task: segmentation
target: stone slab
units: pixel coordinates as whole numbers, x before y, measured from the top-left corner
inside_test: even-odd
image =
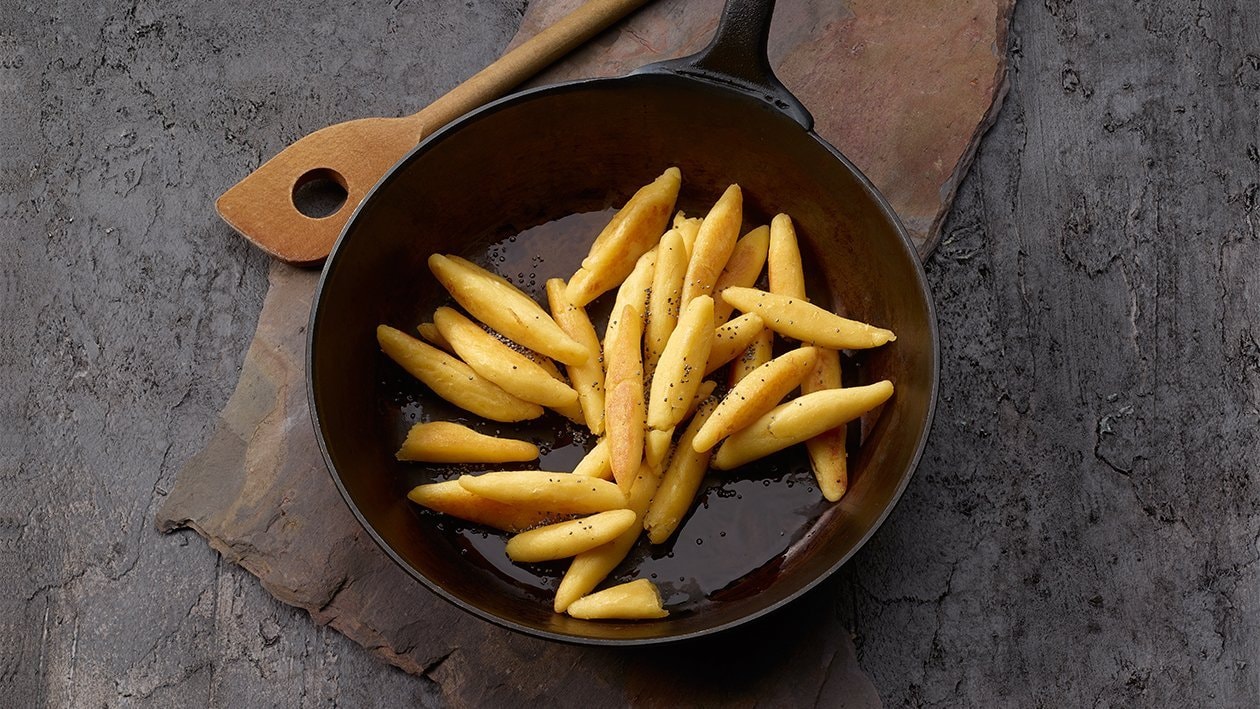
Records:
[[[716,639],[649,652],[577,648],[521,636],[470,618],[415,583],[376,547],[342,503],[320,458],[308,418],[303,361],[306,321],[317,274],[274,264],[268,294],[238,385],[209,444],[185,466],[158,515],[160,529],[193,528],[227,559],[249,570],[281,601],[300,607],[403,670],[432,677],[453,705],[476,705],[563,697],[567,703],[768,702],[787,705],[870,706],[879,703],[873,685],[857,667],[851,638],[826,605],[831,581],[782,612]],[[929,3],[908,4],[891,14],[872,2],[839,5],[801,0],[780,2],[772,36],[772,60],[784,81],[814,113],[818,131],[853,159],[888,195],[926,255],[955,188],[1005,91],[1004,53],[1011,0],[976,0],[942,15]],[[711,36],[721,2],[658,2],[547,73],[540,81],[619,74],[649,61],[693,52]],[[518,38],[529,35],[576,3],[567,0],[531,3]]]

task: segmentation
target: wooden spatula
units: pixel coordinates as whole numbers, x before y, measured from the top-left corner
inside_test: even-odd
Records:
[[[648,0],[589,0],[580,7],[507,54],[419,112],[403,118],[363,118],[323,128],[295,142],[221,195],[215,206],[220,215],[233,228],[275,258],[298,265],[317,265],[326,258],[350,215],[379,178],[425,136],[471,110],[497,98],[643,4]],[[305,215],[294,204],[296,190],[315,180],[331,181],[345,190],[345,201],[333,213],[318,218]]]

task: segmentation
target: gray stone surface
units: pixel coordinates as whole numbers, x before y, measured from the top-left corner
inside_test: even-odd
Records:
[[[1016,8],[1010,93],[999,120],[985,141],[929,268],[943,335],[943,388],[929,452],[903,502],[845,576],[841,607],[859,637],[859,657],[890,704],[1004,704],[1062,706],[1256,706],[1260,699],[1260,513],[1260,237],[1257,204],[1260,79],[1260,18],[1248,3],[1089,3],[1021,2]]]
[[[944,334],[942,399],[929,452],[901,507],[836,583],[836,613],[857,635],[860,660],[889,705],[1256,705],[1260,700],[1259,584],[1260,254],[1260,20],[1251,1],[1086,3],[1024,1],[1016,9],[1010,97],[967,180],[929,268]],[[161,537],[151,522],[175,471],[203,444],[235,381],[266,287],[266,263],[214,217],[211,199],[261,159],[311,129],[363,114],[401,114],[432,98],[495,56],[515,28],[521,6],[504,0],[362,4],[242,3],[22,4],[9,1],[0,11],[1,226],[0,310],[0,705],[407,705],[436,703],[434,680],[407,676],[270,597],[246,572],[225,563],[190,534]]]
[[[260,706],[414,704],[434,695],[426,683],[386,666],[335,632],[272,599],[247,572],[227,564],[192,535],[160,536],[153,527],[154,513],[180,465],[206,441],[216,414],[231,392],[265,292],[268,261],[231,232],[213,213],[212,198],[267,156],[308,131],[370,112],[400,114],[424,105],[495,56],[517,28],[520,3],[489,0],[483,2],[307,3],[6,3],[0,14],[8,72],[20,82],[16,99],[4,103],[25,134],[15,150],[19,215],[7,219],[4,237],[5,351],[5,440],[21,446],[20,466],[3,476],[3,554],[21,615],[3,629],[23,642],[11,691],[1,706],[22,706],[31,698],[52,706],[153,705]]]

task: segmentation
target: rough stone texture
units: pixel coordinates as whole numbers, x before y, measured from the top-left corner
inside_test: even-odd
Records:
[[[267,287],[268,261],[223,225],[212,210],[213,197],[259,161],[307,131],[372,110],[399,115],[432,99],[497,55],[519,24],[520,3],[499,0],[361,5],[290,3],[5,3],[0,15],[6,81],[3,124],[6,206],[3,266],[3,426],[5,471],[0,480],[0,550],[4,581],[18,588],[16,613],[3,606],[3,652],[23,643],[13,674],[0,674],[2,706],[202,705],[259,706],[436,702],[435,685],[400,673],[301,612],[277,602],[244,570],[225,562],[193,535],[160,536],[152,520],[178,469],[208,440],[218,413],[233,388]]]
[[[1260,701],[1260,410],[1260,242],[1258,205],[1260,118],[1260,19],[1251,3],[1095,3],[1048,0],[1020,3],[1014,16],[1011,92],[965,183],[929,270],[942,328],[942,395],[927,456],[905,498],[842,580],[844,617],[859,635],[859,656],[889,705],[950,705],[1139,706],[1256,706]]]
[[[856,632],[859,660],[888,705],[1255,706],[1260,700],[1257,671],[1260,348],[1257,342],[1260,176],[1260,26],[1250,1],[1093,3],[1045,0],[1019,3],[1014,17],[1012,93],[965,181],[929,268],[943,323],[943,396],[928,457],[890,521],[836,581],[809,598]],[[207,443],[237,376],[267,286],[267,264],[215,219],[210,200],[254,163],[311,129],[368,112],[404,113],[439,93],[498,53],[519,20],[517,4],[494,0],[362,6],[175,2],[118,5],[10,3],[0,14],[0,191],[4,193],[0,287],[0,705],[431,705],[441,702],[437,682],[490,681],[433,673],[430,681],[405,675],[270,595],[248,573],[220,559],[190,534],[161,537],[150,524],[177,470]]]

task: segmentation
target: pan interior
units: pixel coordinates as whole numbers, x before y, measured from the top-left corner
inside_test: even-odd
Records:
[[[399,563],[447,597],[489,619],[543,635],[596,642],[639,642],[695,635],[758,615],[811,587],[855,551],[879,523],[909,480],[928,425],[936,371],[931,308],[916,257],[866,183],[816,137],[767,105],[739,94],[670,76],[637,76],[551,88],[491,105],[434,136],[400,164],[364,203],[329,261],[316,306],[311,345],[311,390],[317,425],[336,478],[366,524]],[[835,506],[822,501],[803,453],[795,451],[706,479],[699,507],[669,543],[655,549],[642,542],[607,583],[646,576],[657,582],[673,615],[666,621],[618,624],[582,621],[551,613],[550,602],[565,563],[519,566],[507,563],[499,536],[419,509],[404,498],[410,487],[467,472],[468,468],[399,463],[392,457],[411,423],[422,420],[459,420],[488,433],[537,440],[545,450],[543,469],[570,467],[595,441],[555,414],[525,425],[481,422],[440,401],[381,354],[373,336],[379,322],[410,331],[448,300],[426,267],[431,252],[460,254],[506,276],[544,304],[546,278],[571,276],[614,207],[672,164],[683,172],[682,210],[700,217],[730,182],[743,187],[747,229],[786,211],[796,222],[813,301],[897,332],[895,344],[846,359],[845,384],[891,379],[898,391],[879,414],[851,427],[850,492]],[[590,307],[600,333],[612,294]]]

